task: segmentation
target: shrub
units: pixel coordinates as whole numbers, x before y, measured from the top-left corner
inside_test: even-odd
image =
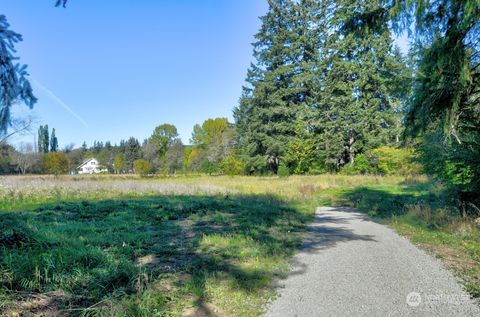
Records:
[[[378,173],[378,170],[373,165],[372,159],[367,156],[368,155],[362,154],[358,154],[355,158],[354,164],[345,166],[342,170],[343,175],[344,174],[350,175],[361,174],[374,174]]]
[[[268,174],[266,158],[263,156],[258,155],[256,156],[251,157],[249,156],[245,156],[246,166],[246,170],[247,174],[252,175],[263,175]]]
[[[236,175],[244,175],[246,167],[245,168],[245,163],[241,160],[237,158],[234,151],[231,151],[220,163],[220,168],[223,173],[231,176]]]
[[[141,176],[145,176],[149,174],[151,170],[151,166],[149,162],[143,159],[138,159],[133,162],[134,168],[135,173]]]
[[[219,168],[218,164],[217,163],[206,160],[202,162],[200,166],[200,171],[207,174],[211,175],[218,172]]]
[[[44,156],[42,164],[45,172],[51,174],[57,175],[67,173],[69,164],[68,159],[64,153],[58,152],[50,152]]]
[[[371,151],[371,156],[375,166],[380,174],[389,175],[406,175],[421,174],[421,166],[413,161],[414,153],[412,149],[408,148],[396,148],[384,146]]]
[[[279,177],[288,177],[290,174],[290,170],[284,165],[280,165],[278,169],[278,172],[277,173]]]

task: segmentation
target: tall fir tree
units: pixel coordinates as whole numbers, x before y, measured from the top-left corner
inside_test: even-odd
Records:
[[[50,152],[54,152],[58,151],[58,140],[55,134],[55,128],[53,128],[52,131],[50,139]]]
[[[41,153],[48,153],[49,151],[49,146],[50,142],[49,137],[49,132],[48,125],[43,126],[41,125],[38,130],[38,151]]]
[[[267,14],[261,18],[262,25],[255,37],[257,41],[253,44],[255,61],[248,70],[246,82],[239,105],[234,111],[234,115],[239,139],[239,146],[243,154],[251,158],[250,167],[251,171],[260,171],[268,166],[271,171],[276,172],[288,143],[295,139],[297,122],[306,109],[314,94],[314,70],[317,64],[318,48],[323,33],[319,31],[321,24],[314,22],[319,18],[321,7],[318,1],[306,0],[298,2],[289,0],[270,0]]]
[[[11,30],[8,22],[5,16],[0,14],[0,136],[5,135],[11,122],[11,107],[18,102],[22,102],[32,109],[37,100],[33,94],[30,83],[27,78],[28,74],[26,70],[26,65],[21,65],[17,63],[18,58],[14,56],[15,50],[14,45],[22,40],[22,36]]]
[[[382,145],[394,144],[398,140],[400,113],[403,109],[403,104],[397,93],[400,76],[408,73],[401,55],[392,45],[392,39],[388,23],[388,12],[380,0],[336,0],[330,8],[331,12],[329,26],[333,32],[329,35],[325,50],[326,54],[322,60],[322,66],[319,76],[324,83],[317,102],[318,107],[311,116],[315,119],[311,122],[318,136],[320,148],[324,153],[326,166],[336,171],[346,164],[354,164],[355,155]]]
[[[140,158],[140,144],[139,142],[136,138],[133,137],[129,138],[125,145],[125,157],[124,166],[126,171],[129,172],[133,172],[133,162],[138,159]]]

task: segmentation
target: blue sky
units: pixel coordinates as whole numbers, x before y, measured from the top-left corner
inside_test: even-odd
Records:
[[[2,0],[2,14],[6,15],[12,29],[23,35],[24,41],[16,46],[20,61],[28,65],[35,93],[39,100],[32,112],[39,124],[46,124],[55,128],[61,146],[72,142],[79,146],[85,141],[90,145],[96,140],[116,142],[134,135],[141,141],[149,136],[156,125],[167,122],[176,125],[184,142],[189,142],[193,125],[211,117],[227,117],[232,121],[232,109],[236,106],[252,55],[251,42],[260,25],[258,17],[267,11],[266,0],[170,0],[155,1],[151,0],[127,1],[70,0],[67,9],[54,8],[52,0]],[[21,140],[33,140],[33,135]],[[23,110],[19,105],[16,112]]]
[[[2,14],[6,15],[12,29],[23,35],[24,41],[15,46],[22,63],[28,64],[34,89],[39,101],[31,113],[20,105],[15,110],[18,115],[34,114],[37,124],[48,124],[50,128],[55,127],[61,147],[72,142],[78,147],[85,141],[91,146],[94,140],[116,143],[133,135],[141,141],[150,136],[155,126],[164,123],[175,124],[184,142],[188,144],[193,125],[215,117],[226,117],[232,121],[232,110],[237,104],[252,55],[251,44],[260,25],[259,17],[267,11],[267,0],[148,0],[128,1],[70,0],[67,9],[53,7],[54,0],[2,0]],[[33,141],[33,134],[13,141]],[[406,48],[405,39],[400,39],[401,46]]]

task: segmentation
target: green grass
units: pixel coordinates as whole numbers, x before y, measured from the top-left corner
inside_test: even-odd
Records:
[[[316,206],[325,205],[353,206],[383,222],[442,259],[464,279],[467,290],[478,297],[480,286],[480,232],[470,223],[458,220],[442,187],[431,185],[426,178],[412,179],[392,177],[320,175],[316,176],[293,176],[285,178],[259,177],[172,177],[160,179],[140,179],[133,177],[114,177],[6,178],[0,188],[0,301],[0,315],[36,315],[47,314],[65,316],[172,316],[193,315],[258,316],[263,312],[266,302],[275,295],[274,282],[286,276],[289,261],[301,241]]]
[[[188,306],[199,306],[206,302],[227,315],[258,315],[272,294],[269,288],[273,280],[285,273],[288,267],[287,261],[301,240],[301,232],[311,216],[274,197],[263,195],[201,196],[178,195],[76,202],[60,202],[25,211],[3,212],[0,219],[0,275],[3,294],[12,304],[5,304],[14,313],[20,292],[47,293],[62,290],[66,295],[52,308],[65,315],[77,312],[124,316],[146,316],[183,315]],[[90,307],[87,311],[76,309]]]

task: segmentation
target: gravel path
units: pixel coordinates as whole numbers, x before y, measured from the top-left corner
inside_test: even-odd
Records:
[[[288,278],[282,282],[280,297],[271,304],[265,316],[382,316],[480,316],[480,308],[462,289],[456,278],[442,266],[441,262],[431,257],[415,247],[406,239],[397,235],[389,228],[371,221],[364,215],[347,208],[331,208],[323,207],[317,209],[317,215],[302,249],[294,259],[292,270]]]

